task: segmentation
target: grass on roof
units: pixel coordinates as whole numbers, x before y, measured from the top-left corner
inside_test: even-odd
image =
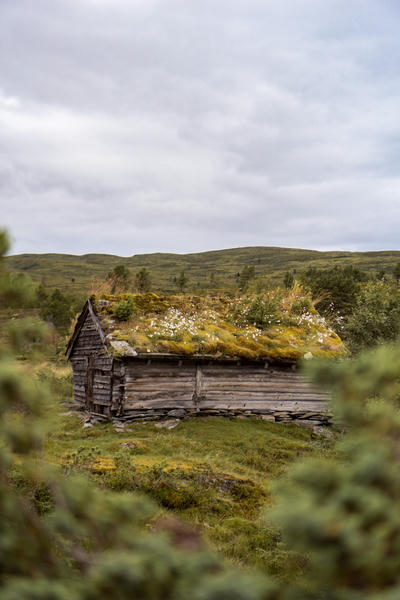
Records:
[[[318,357],[332,357],[345,354],[346,350],[340,339],[316,311],[309,296],[300,286],[296,285],[290,290],[277,289],[258,295],[227,297],[202,297],[190,295],[168,296],[159,296],[153,293],[145,294],[102,295],[92,298],[95,310],[109,341],[125,341],[139,353],[152,352],[185,355],[209,355],[256,359],[299,359],[309,354]],[[117,317],[117,307],[127,301],[133,304],[133,313],[126,321]]]

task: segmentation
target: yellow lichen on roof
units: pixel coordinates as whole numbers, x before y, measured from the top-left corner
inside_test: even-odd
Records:
[[[94,309],[107,336],[107,341],[124,341],[138,353],[167,353],[183,355],[209,355],[256,359],[280,358],[285,359],[298,359],[306,356],[336,356],[347,353],[340,339],[327,325],[325,321],[314,309],[310,300],[300,287],[296,287],[289,292],[283,293],[280,289],[257,295],[251,295],[232,298],[222,297],[213,298],[186,295],[174,296],[159,296],[155,294],[125,294],[118,296],[103,296],[93,298]],[[133,307],[133,314],[126,320],[118,319],[115,315],[117,305],[128,301]]]

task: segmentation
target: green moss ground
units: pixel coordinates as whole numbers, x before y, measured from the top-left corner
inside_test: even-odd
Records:
[[[221,552],[229,562],[250,568],[256,567],[282,578],[292,578],[301,572],[306,560],[287,551],[277,532],[267,524],[262,516],[265,510],[273,501],[273,487],[275,482],[295,460],[307,456],[334,455],[333,443],[295,425],[274,424],[253,418],[245,419],[201,418],[184,421],[172,430],[158,429],[154,423],[132,424],[119,434],[110,423],[84,429],[79,417],[66,415],[61,401],[71,399],[71,378],[64,368],[58,372],[47,368],[40,371],[39,376],[50,383],[53,394],[53,400],[49,413],[47,441],[44,451],[37,459],[62,466],[66,473],[77,470],[84,472],[100,486],[120,490],[145,492],[156,500],[160,508],[159,516],[172,513],[198,527],[210,545]]]

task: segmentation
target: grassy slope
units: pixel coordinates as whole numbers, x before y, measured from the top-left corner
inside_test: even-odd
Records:
[[[86,470],[100,485],[119,490],[141,490],[153,497],[160,504],[160,513],[173,513],[199,527],[210,544],[221,552],[233,563],[251,567],[256,566],[281,578],[294,577],[304,567],[304,559],[287,552],[278,535],[260,516],[273,499],[271,490],[275,481],[293,461],[305,456],[332,455],[332,444],[295,425],[273,424],[253,418],[229,420],[221,418],[203,418],[188,420],[172,430],[158,429],[151,423],[130,425],[125,431],[117,433],[109,423],[84,430],[79,417],[63,414],[62,400],[70,400],[70,373],[64,368],[57,374],[46,367],[41,376],[52,384],[54,402],[50,414],[49,432],[44,459],[57,464],[63,463],[65,469],[76,468]]]
[[[210,274],[215,273],[216,287],[225,288],[232,288],[236,281],[236,275],[247,265],[254,265],[258,275],[268,276],[274,281],[280,281],[287,269],[305,270],[308,266],[325,267],[350,264],[355,265],[368,271],[391,270],[396,263],[400,261],[400,251],[361,252],[321,252],[310,250],[270,247],[248,247],[189,254],[174,254],[160,253],[137,255],[128,258],[102,254],[91,254],[80,256],[61,254],[24,254],[7,257],[7,263],[9,270],[26,273],[36,281],[43,281],[47,288],[58,287],[67,292],[86,293],[93,278],[103,279],[116,264],[124,264],[130,269],[133,275],[142,267],[148,268],[151,272],[155,290],[172,291],[177,289],[172,280],[184,269],[189,278],[191,288],[196,290],[210,287]]]

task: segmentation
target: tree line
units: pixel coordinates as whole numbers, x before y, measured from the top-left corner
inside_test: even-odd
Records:
[[[110,284],[112,294],[131,291],[135,291],[138,293],[147,293],[151,291],[152,287],[152,279],[150,271],[145,267],[141,268],[135,275],[133,280],[129,270],[123,263],[115,266],[113,270],[108,273],[107,280]],[[182,293],[186,290],[189,280],[183,268],[177,277],[176,275],[173,281],[179,291]]]

